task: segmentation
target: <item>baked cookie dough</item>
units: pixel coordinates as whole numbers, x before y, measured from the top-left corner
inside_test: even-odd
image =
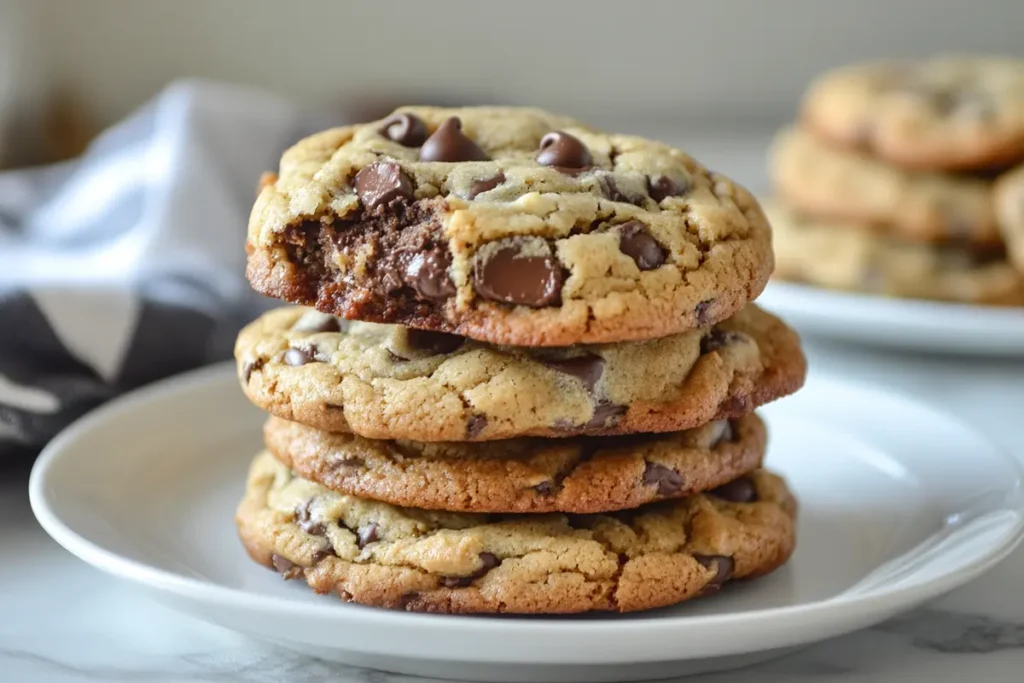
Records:
[[[727,581],[764,575],[785,563],[794,551],[796,502],[781,478],[760,469],[717,493],[702,494],[619,513],[600,515],[496,515],[437,512],[399,507],[336,493],[298,477],[266,452],[252,463],[245,495],[235,515],[240,537],[251,558],[288,578],[305,580],[318,593],[334,593],[346,601],[401,610],[452,613],[565,614],[600,610],[624,612],[667,606],[717,591]]]
[[[533,512],[595,513],[631,508],[662,499],[682,497],[724,485],[761,466],[766,446],[766,427],[755,414],[729,420],[718,420],[689,431],[612,437],[580,437],[559,439],[525,438],[481,443],[392,441],[368,439],[350,434],[326,432],[272,417],[263,428],[267,449],[300,476],[341,493],[403,506],[453,511],[518,513]]]
[[[306,308],[288,307],[268,312],[242,330],[234,347],[240,381],[245,393],[257,406],[279,417],[328,431],[351,432],[369,438],[426,441],[487,441],[526,436],[563,436],[680,431],[714,420],[738,417],[767,402],[796,391],[802,385],[807,367],[796,333],[774,317],[751,304],[729,320],[710,327],[649,341],[559,348],[499,347],[452,335],[370,323],[349,322]]]
[[[247,244],[249,281],[258,292],[350,319],[398,324],[509,345],[551,346],[647,339],[707,326],[730,317],[761,292],[773,268],[769,228],[754,197],[727,178],[709,171],[680,150],[638,137],[603,133],[571,119],[534,109],[492,107],[452,109],[409,106],[380,121],[325,131],[300,142],[283,154],[278,175],[268,176],[251,213]]]

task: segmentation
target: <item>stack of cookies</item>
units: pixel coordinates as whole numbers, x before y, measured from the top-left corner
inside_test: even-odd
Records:
[[[952,57],[921,61],[860,64],[826,73],[810,86],[803,100],[799,125],[780,132],[771,151],[770,170],[777,199],[766,208],[774,228],[778,278],[832,288],[892,296],[997,305],[1024,304],[1024,225],[1018,253],[1018,270],[1009,262],[1002,232],[1013,232],[1005,220],[1001,223],[993,198],[993,184],[1002,170],[1024,160],[1024,62],[1005,59]]]
[[[656,608],[713,592],[730,580],[760,576],[784,564],[794,550],[795,501],[781,478],[761,468],[766,446],[765,427],[753,409],[801,387],[806,367],[797,336],[780,321],[750,303],[765,285],[773,264],[769,226],[751,194],[677,150],[636,137],[603,133],[570,119],[528,108],[406,108],[381,121],[326,131],[302,141],[284,154],[278,175],[267,174],[252,214],[247,244],[249,280],[256,290],[294,305],[268,312],[241,332],[235,348],[240,381],[248,398],[270,415],[236,520],[244,544],[253,560],[347,601],[398,609],[463,613],[565,613]]]

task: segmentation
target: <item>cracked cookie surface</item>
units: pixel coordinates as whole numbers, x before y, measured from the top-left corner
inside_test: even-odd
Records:
[[[456,336],[389,325],[342,321],[309,308],[287,307],[268,312],[242,330],[234,347],[240,383],[252,402],[273,415],[327,431],[350,432],[369,438],[426,441],[488,441],[525,436],[561,436],[680,431],[714,420],[738,417],[767,402],[797,390],[803,383],[806,365],[797,335],[778,319],[751,305],[729,320],[704,329],[648,341],[558,348],[499,347]]]
[[[264,426],[265,446],[277,459],[304,478],[338,492],[397,505],[453,511],[514,513],[537,512],[593,513],[632,508],[658,500],[682,497],[721,486],[761,466],[766,444],[766,430],[760,419],[753,414],[735,419],[715,421],[693,430],[661,434],[553,439],[528,438],[480,443],[392,441],[367,439],[350,434],[326,432],[272,417]]]
[[[347,318],[447,332],[499,344],[549,346],[647,339],[705,326],[730,317],[761,292],[772,269],[770,229],[754,197],[725,177],[709,171],[681,151],[638,137],[602,133],[576,121],[534,109],[408,107],[378,122],[326,131],[303,140],[283,154],[278,174],[266,180],[251,214],[247,244],[249,281],[261,293]]]
[[[246,492],[235,516],[239,534],[251,558],[291,579],[303,579],[318,593],[333,593],[349,602],[412,611],[455,613],[575,613],[598,610],[627,612],[671,605],[716,591],[727,581],[764,575],[785,563],[794,551],[796,502],[781,478],[758,469],[734,485],[749,492],[750,502],[736,502],[707,493],[608,515],[494,515],[436,512],[400,507],[335,493],[297,476],[265,452],[251,465]]]
[[[997,57],[972,57],[951,55],[925,59],[856,64],[824,74],[807,90],[802,106],[802,121],[819,135],[835,144],[864,151],[901,167],[924,169],[974,170],[1010,165],[1024,158],[1024,61]]]
[[[905,242],[873,231],[864,226],[844,222],[817,220],[803,217],[779,202],[765,202],[765,209],[773,224],[777,268],[773,277],[835,289],[891,296],[977,304],[1008,305],[1024,305],[1024,278],[1002,257],[982,257],[960,249]]]
[[[910,240],[932,243],[949,243],[979,250],[999,250],[1003,245],[992,204],[992,181],[982,178],[933,172],[902,170],[856,152],[835,149],[823,144],[810,134],[797,128],[782,130],[776,137],[771,151],[770,170],[775,189],[794,208],[806,215],[824,219],[848,221],[852,226],[862,225],[866,229],[883,230]]]

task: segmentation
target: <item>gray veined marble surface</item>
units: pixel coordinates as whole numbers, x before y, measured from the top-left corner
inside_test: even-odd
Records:
[[[425,679],[336,666],[257,642],[177,614],[77,560],[50,540],[33,520],[26,495],[27,468],[0,472],[0,683],[82,683],[86,682],[295,683],[414,683]],[[1024,679],[1024,546],[990,573],[928,606],[871,629],[814,645],[784,658],[743,670],[703,676],[698,680],[720,683],[927,681],[931,683],[1018,683]],[[863,381],[876,381],[922,397],[974,424],[996,441],[1024,459],[1024,361],[971,360],[951,357],[919,358],[898,354],[880,354],[814,343],[808,346],[814,371],[842,372]]]

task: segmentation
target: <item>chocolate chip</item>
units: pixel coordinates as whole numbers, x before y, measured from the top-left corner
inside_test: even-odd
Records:
[[[426,251],[414,254],[406,264],[404,272],[404,281],[415,290],[420,297],[428,300],[443,301],[455,294],[456,289],[449,277],[448,270],[451,264],[451,256],[447,250],[439,246]]]
[[[379,207],[385,207],[395,201],[408,200],[413,197],[414,191],[412,182],[397,163],[389,161],[379,161],[360,170],[355,177],[355,183],[356,193],[367,211],[373,212]]]
[[[581,381],[588,390],[592,392],[603,374],[604,364],[604,359],[594,354],[587,354],[581,356],[559,360],[548,360],[543,363],[553,369],[577,378]]]
[[[378,540],[378,532],[379,526],[375,523],[371,523],[366,525],[359,527],[357,531],[357,544],[360,549],[362,549],[368,544]]]
[[[537,494],[545,497],[552,495],[554,492],[554,486],[553,482],[549,481],[545,481],[533,487]]]
[[[273,553],[271,559],[274,569],[286,578],[291,579],[296,578],[302,573],[300,567],[281,555]]]
[[[659,464],[647,461],[642,478],[643,484],[648,486],[657,485],[657,494],[663,496],[670,496],[678,493],[682,488],[684,483],[684,479],[680,473],[672,469]]]
[[[310,507],[313,501],[312,497],[296,507],[295,513],[298,526],[305,532],[311,535],[323,536],[326,532],[326,528],[322,523],[314,521],[311,517]]]
[[[705,555],[695,554],[694,559],[708,570],[714,567],[716,574],[705,586],[702,592],[706,593],[718,591],[732,576],[734,569],[734,561],[731,557],[719,555]]]
[[[614,177],[610,175],[604,175],[599,180],[600,187],[605,197],[612,201],[628,203],[635,205],[641,206],[644,200],[644,196],[639,194],[623,192]]]
[[[648,178],[648,190],[650,195],[656,202],[660,202],[668,197],[682,196],[688,191],[689,187],[688,183],[685,184],[667,176],[661,175]]]
[[[457,117],[448,117],[422,145],[419,157],[420,161],[439,162],[485,161],[491,159],[478,145],[461,131],[461,120]]]
[[[292,330],[301,332],[312,333],[335,332],[341,331],[341,325],[339,321],[336,317],[316,311],[310,311],[306,313],[293,325]]]
[[[428,136],[428,130],[423,120],[416,116],[406,113],[400,113],[392,116],[385,120],[380,132],[393,141],[405,147],[417,147],[423,144]]]
[[[710,353],[742,339],[742,334],[735,332],[726,330],[722,330],[718,328],[713,328],[701,338],[700,349],[702,354]]]
[[[406,332],[407,344],[415,350],[427,351],[437,354],[449,353],[459,348],[465,342],[465,338],[458,335],[408,328]]]
[[[313,354],[308,349],[292,347],[285,352],[283,359],[286,364],[290,366],[301,366],[313,361]]]
[[[479,251],[474,263],[473,280],[477,293],[487,299],[506,303],[537,307],[561,305],[561,289],[564,282],[564,275],[561,266],[550,252],[550,246],[543,242],[547,255],[526,255],[523,250],[529,245],[539,244],[536,240],[531,242],[508,240],[506,245],[487,253]]]
[[[554,167],[558,170],[567,173],[579,172],[588,168],[592,165],[592,157],[588,148],[577,138],[563,131],[557,131],[546,134],[541,140],[536,160],[541,165]]]
[[[710,494],[727,501],[735,503],[752,503],[758,500],[757,490],[751,478],[743,476],[709,491]]]
[[[749,404],[749,400],[739,396],[730,396],[719,405],[719,414],[735,417],[751,412],[752,408]]]
[[[710,447],[714,448],[723,443],[730,442],[734,442],[736,438],[736,434],[734,426],[731,420],[718,420],[711,424],[718,431],[711,440]]]
[[[620,251],[630,257],[641,271],[653,270],[664,264],[667,256],[667,252],[648,231],[647,227],[638,221],[629,221],[621,226],[620,230],[619,247]]]
[[[479,435],[487,425],[487,419],[485,415],[477,414],[470,417],[467,423],[467,435],[469,438],[473,438]]]
[[[480,194],[492,190],[501,184],[505,182],[506,178],[503,172],[499,171],[497,174],[488,178],[477,180],[472,183],[467,194],[467,199],[473,199]]]
[[[411,611],[411,605],[420,598],[420,594],[417,592],[410,592],[402,595],[399,601],[398,608]]]
[[[450,588],[465,587],[470,585],[475,580],[483,576],[492,569],[500,565],[501,561],[497,556],[489,552],[482,552],[479,556],[481,563],[481,567],[468,576],[462,577],[442,577],[442,584],[446,587]]]
[[[592,418],[583,426],[587,429],[599,429],[614,426],[619,420],[628,410],[627,406],[608,403],[599,403],[595,408]]]
[[[705,326],[710,323],[710,309],[713,303],[713,300],[705,300],[697,304],[695,308],[695,314],[698,325]]]
[[[265,364],[266,360],[263,358],[259,358],[255,360],[245,363],[243,367],[243,375],[244,381],[247,385],[253,372],[261,369]]]
[[[328,544],[323,548],[314,552],[312,559],[314,564],[319,562],[327,557],[338,557],[333,547]]]

